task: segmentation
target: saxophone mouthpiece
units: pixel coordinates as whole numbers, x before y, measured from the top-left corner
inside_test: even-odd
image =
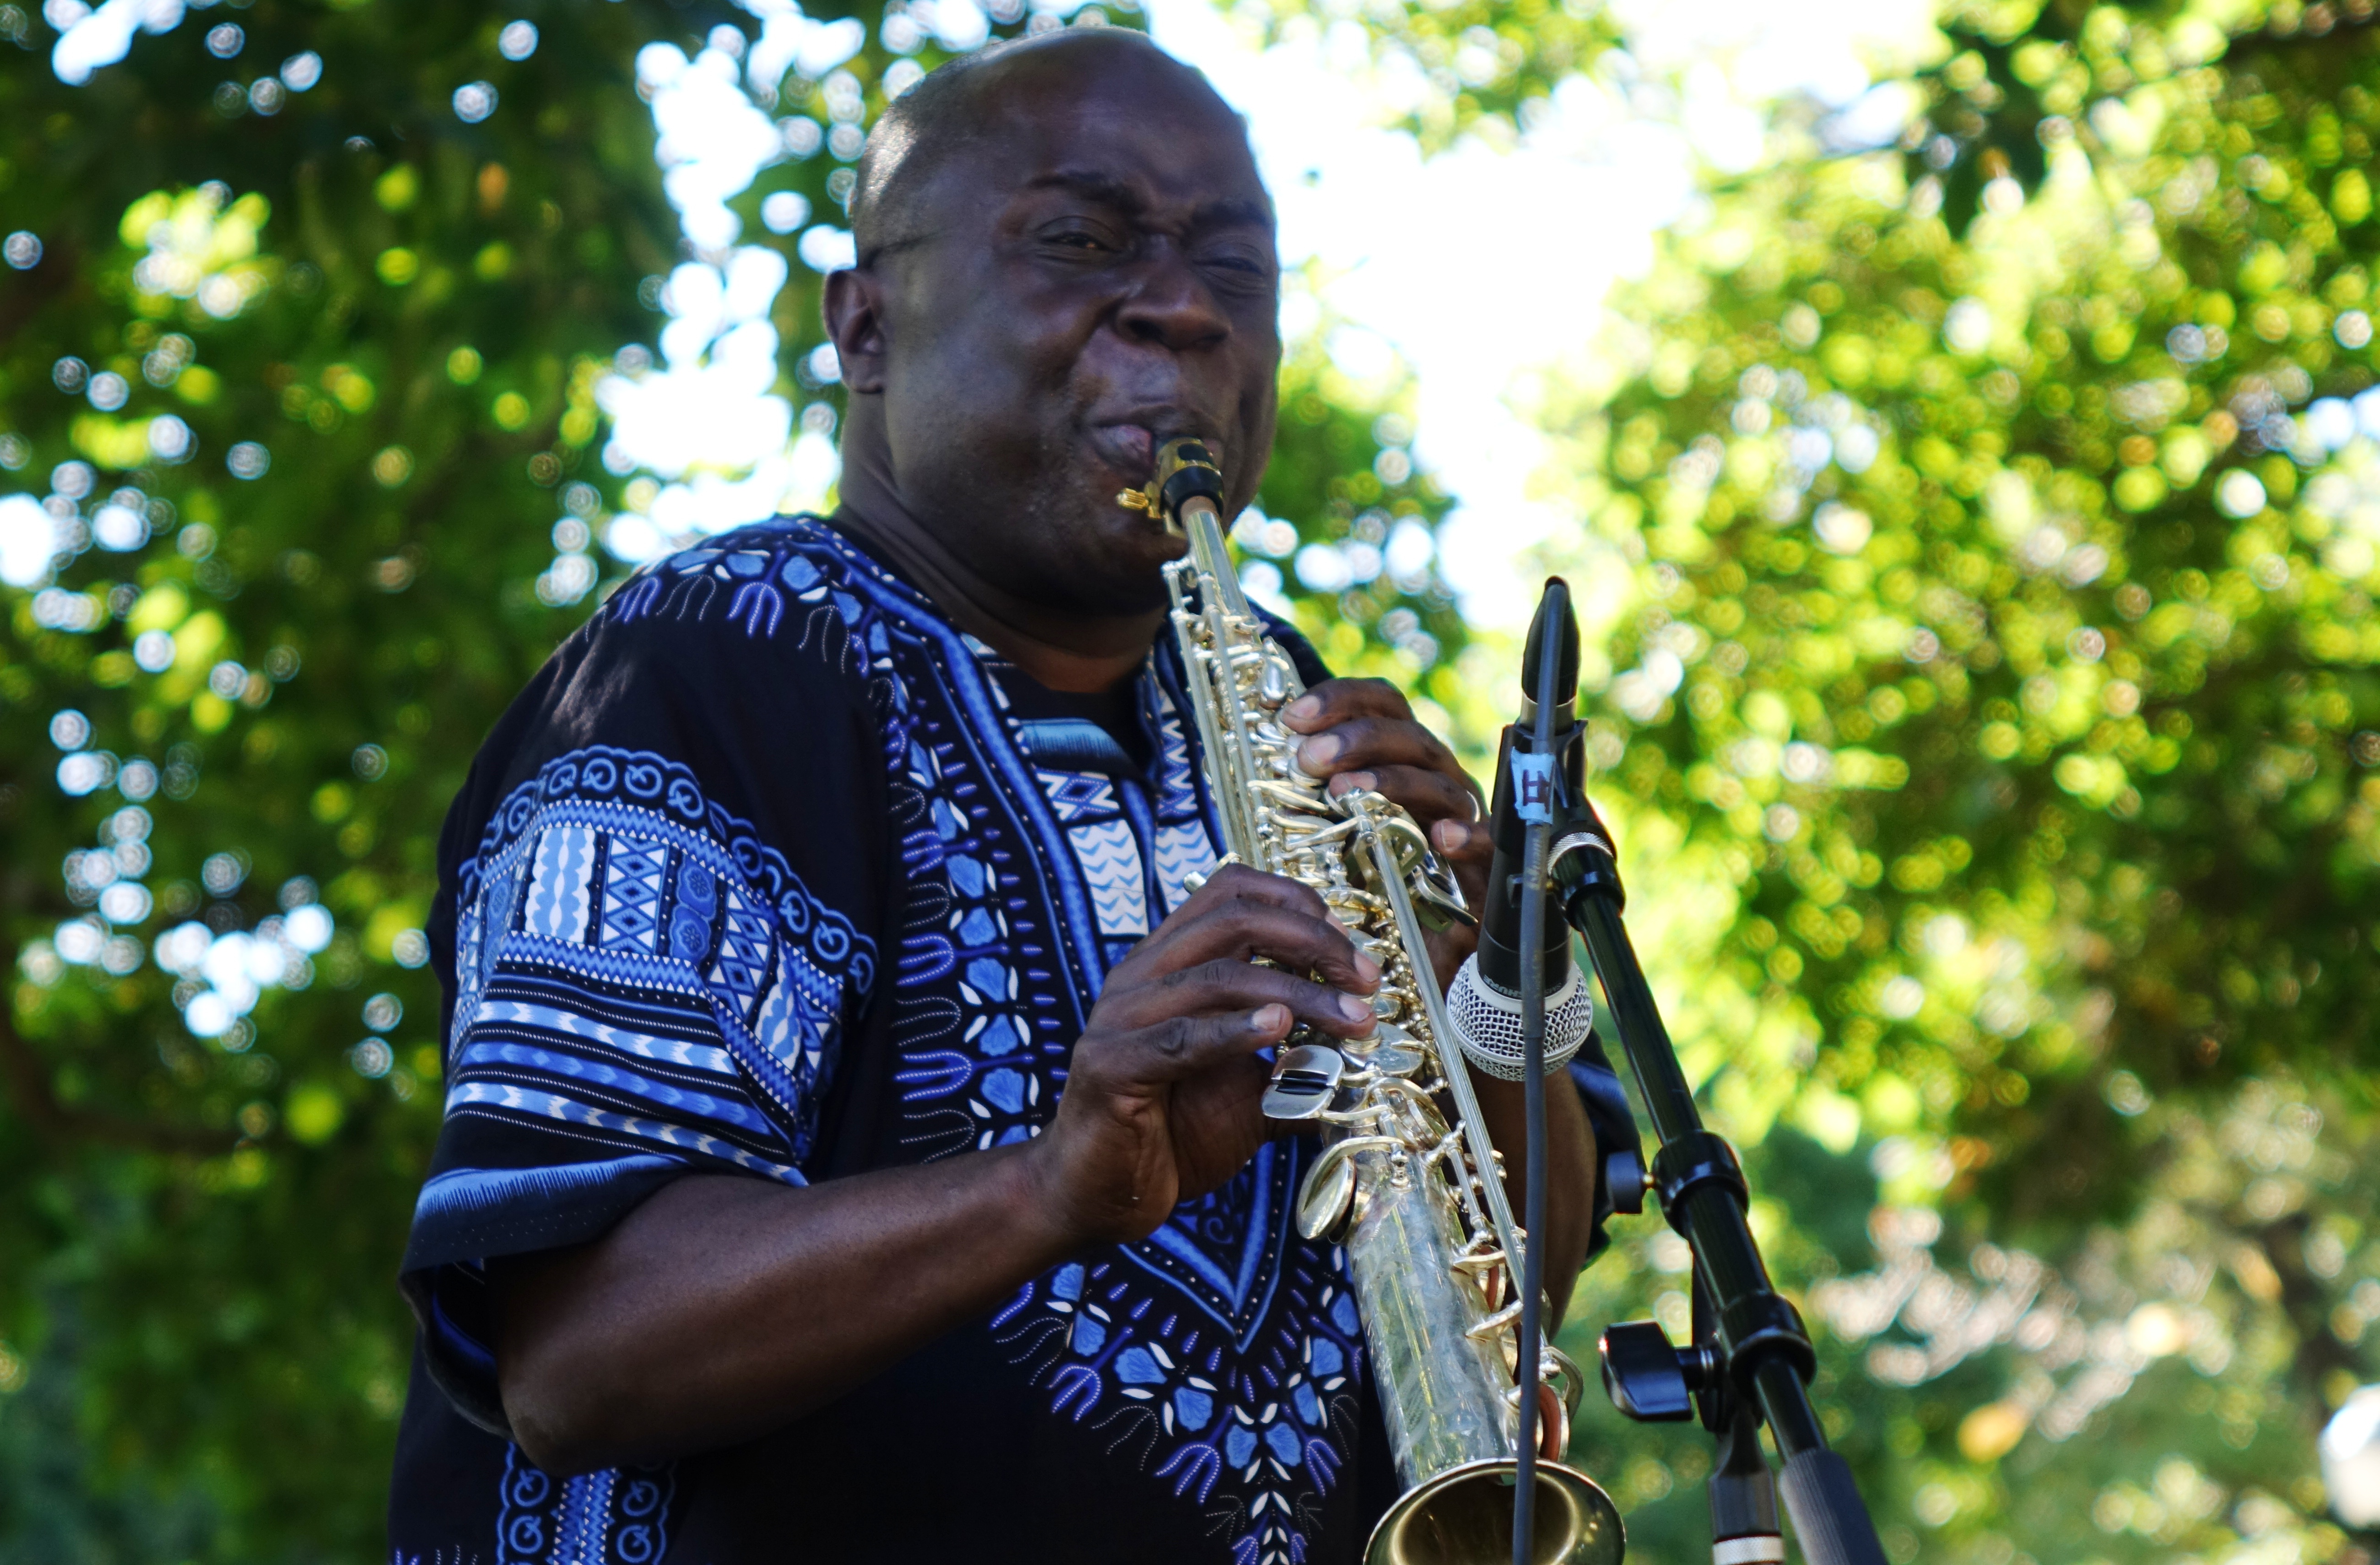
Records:
[[[1181,437],[1163,442],[1158,452],[1148,492],[1158,503],[1171,530],[1182,531],[1181,512],[1194,500],[1202,498],[1220,512],[1223,488],[1219,453],[1196,437]]]
[[[1211,445],[1197,437],[1178,437],[1162,442],[1156,455],[1154,476],[1144,488],[1122,490],[1115,498],[1119,506],[1161,519],[1170,533],[1182,537],[1181,508],[1194,499],[1202,497],[1220,509],[1222,493],[1220,458]]]

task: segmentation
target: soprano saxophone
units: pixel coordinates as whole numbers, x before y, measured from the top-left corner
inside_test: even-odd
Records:
[[[1298,740],[1278,716],[1305,688],[1291,659],[1247,607],[1224,545],[1218,460],[1201,442],[1177,438],[1161,446],[1151,483],[1117,497],[1188,538],[1188,555],[1166,568],[1177,642],[1229,858],[1311,886],[1382,971],[1373,1037],[1347,1042],[1301,1029],[1282,1044],[1263,1107],[1271,1119],[1319,1121],[1324,1145],[1299,1191],[1300,1231],[1344,1245],[1403,1494],[1374,1529],[1366,1565],[1503,1565],[1512,1559],[1522,1233],[1516,1227],[1466,1070],[1441,1045],[1453,1037],[1425,942],[1425,930],[1468,916],[1460,889],[1412,816],[1379,794],[1357,789],[1334,798],[1293,763]],[[1617,1565],[1625,1551],[1621,1523],[1609,1498],[1589,1478],[1558,1462],[1583,1384],[1576,1365],[1546,1342],[1539,1398],[1545,1457],[1537,1468],[1534,1555],[1540,1565]]]

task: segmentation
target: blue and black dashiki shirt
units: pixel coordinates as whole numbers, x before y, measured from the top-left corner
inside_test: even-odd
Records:
[[[484,1260],[591,1241],[671,1179],[735,1171],[795,1184],[1026,1139],[1049,1122],[1105,971],[1186,896],[1185,879],[1220,856],[1170,637],[1116,700],[1061,696],[1028,680],[846,537],[807,517],[741,529],[639,572],[546,665],[492,734],[447,821],[431,941],[446,996],[447,1118],[417,1208],[402,1282],[422,1327],[394,1479],[390,1523],[395,1565],[1136,1560],[1229,1565],[1352,1561],[1397,1489],[1368,1377],[1366,1346],[1340,1252],[1298,1237],[1290,1212],[1308,1149],[1282,1140],[1143,1242],[1085,1254],[824,1409],[761,1440],[656,1467],[552,1478],[511,1444],[494,1380]],[[1634,1139],[1615,1079],[1601,1069],[1586,1084],[1606,1146]],[[1307,646],[1282,632],[1310,681],[1326,676]]]

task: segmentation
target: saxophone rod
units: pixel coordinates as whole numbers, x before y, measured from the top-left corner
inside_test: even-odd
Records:
[[[1454,1101],[1485,1199],[1490,1222],[1511,1280],[1524,1250],[1512,1213],[1504,1182],[1499,1173],[1495,1150],[1480,1111],[1468,1066],[1461,1057],[1440,989],[1433,973],[1415,985],[1423,1000],[1441,1074]],[[1406,950],[1427,955],[1427,940],[1390,849],[1376,830],[1366,834]]]
[[[1237,753],[1241,776],[1255,776],[1254,758],[1248,748],[1246,713],[1224,649],[1232,646],[1228,621],[1248,617],[1248,610],[1223,542],[1220,513],[1212,499],[1201,493],[1186,497],[1177,511],[1180,522],[1188,533],[1202,584],[1201,606],[1216,657],[1208,673],[1211,689],[1221,696],[1227,718],[1223,736]],[[1256,828],[1251,801],[1244,796],[1232,800],[1232,807],[1240,814],[1245,844],[1232,844],[1245,861],[1260,870],[1276,871],[1279,867],[1269,843]],[[1293,695],[1302,694],[1302,685],[1292,676]],[[1216,589],[1209,594],[1203,586],[1211,580]]]
[[[1508,1279],[1512,1278],[1525,1253],[1475,1094],[1467,1066],[1453,1050],[1455,1035],[1433,973],[1417,983],[1442,1075],[1454,1102],[1481,1186],[1497,1243],[1506,1259]],[[1224,646],[1222,616],[1246,617],[1250,613],[1223,544],[1219,513],[1211,499],[1195,494],[1186,498],[1177,512],[1200,577],[1216,585],[1213,601],[1202,604],[1209,617],[1212,645]],[[1406,950],[1426,956],[1428,947],[1394,853],[1359,804],[1364,834],[1371,850],[1382,892],[1392,910]],[[1234,719],[1234,732],[1221,739],[1226,743],[1243,743],[1236,687],[1228,680],[1217,679]],[[1241,828],[1248,842],[1230,844],[1257,868],[1274,867],[1258,857],[1263,850],[1251,828]],[[1293,672],[1289,676],[1291,699],[1304,693],[1304,685]]]
[[[1505,1258],[1508,1280],[1513,1280],[1525,1253],[1466,1064],[1462,1062],[1440,988],[1432,974],[1416,976],[1440,1070],[1460,1117],[1499,1248]],[[1250,612],[1224,543],[1219,510],[1210,497],[1195,492],[1184,495],[1173,518],[1190,544],[1192,563],[1201,581],[1201,609],[1208,620],[1211,646],[1226,646],[1224,617],[1246,618]],[[1425,958],[1429,948],[1393,851],[1359,802],[1356,807],[1383,894],[1391,908],[1406,950]],[[1220,800],[1228,835],[1243,838],[1226,844],[1256,868],[1272,869],[1265,846],[1241,812],[1245,800]],[[1235,684],[1219,677],[1213,684],[1224,697],[1234,723],[1229,735],[1205,733],[1207,718],[1201,713],[1202,739],[1241,745],[1245,733]],[[1291,700],[1305,689],[1293,671],[1288,677]],[[1210,596],[1202,588],[1210,580],[1216,589]]]
[[[1197,617],[1206,620],[1212,647],[1224,647],[1214,600],[1227,590],[1208,568],[1213,550],[1203,546],[1210,533],[1220,540],[1219,518],[1211,500],[1193,495],[1174,519],[1192,545],[1188,567],[1202,579]],[[1269,870],[1272,867],[1249,816],[1249,800],[1210,788],[1209,796],[1222,825],[1227,851],[1253,867]],[[1184,650],[1183,677],[1206,691],[1208,698],[1192,701],[1193,716],[1205,755],[1221,754],[1223,745],[1239,743],[1240,735],[1224,736],[1215,720],[1217,689],[1226,683],[1213,667],[1205,666]],[[1175,567],[1168,567],[1167,579],[1177,624],[1193,618]],[[1245,610],[1233,576],[1227,592]],[[1207,591],[1204,581],[1215,581],[1216,592]]]

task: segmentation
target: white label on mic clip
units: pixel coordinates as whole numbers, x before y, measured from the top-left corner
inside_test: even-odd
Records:
[[[1520,819],[1526,822],[1552,824],[1555,795],[1555,759],[1554,756],[1515,752],[1510,756],[1513,801]]]

